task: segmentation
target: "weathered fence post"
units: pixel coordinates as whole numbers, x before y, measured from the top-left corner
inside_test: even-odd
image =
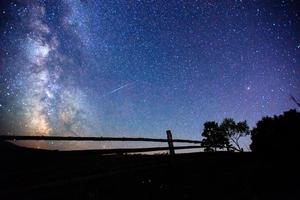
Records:
[[[173,143],[171,130],[167,130],[166,132],[167,136],[169,151],[170,155],[175,155],[175,153]]]

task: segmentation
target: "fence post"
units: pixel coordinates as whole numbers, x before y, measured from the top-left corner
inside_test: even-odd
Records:
[[[166,132],[167,136],[169,151],[170,155],[175,155],[175,153],[173,143],[171,130],[167,130]]]

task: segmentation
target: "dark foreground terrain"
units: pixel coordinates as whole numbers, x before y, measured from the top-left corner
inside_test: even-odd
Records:
[[[1,141],[0,164],[0,199],[163,199],[234,199],[300,199],[300,183],[299,168],[295,157],[277,156],[260,156],[249,153],[231,153],[227,152],[209,153],[194,153],[171,156],[167,155],[119,155],[101,156],[95,151],[82,151],[68,152],[33,150],[21,148]]]

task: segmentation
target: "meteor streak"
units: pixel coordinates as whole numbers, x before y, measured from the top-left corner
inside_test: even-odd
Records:
[[[101,98],[103,98],[112,94],[122,89],[127,87],[133,83],[128,83],[126,84],[121,86],[103,95]]]

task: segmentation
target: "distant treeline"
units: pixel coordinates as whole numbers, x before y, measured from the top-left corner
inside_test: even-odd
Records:
[[[298,147],[300,146],[300,113],[296,110],[290,110],[278,116],[268,117],[264,117],[257,122],[256,126],[251,131],[246,121],[236,122],[230,118],[226,118],[219,124],[214,121],[209,121],[204,123],[204,129],[202,133],[202,144],[205,148],[204,151],[217,151],[221,150],[234,151],[244,151],[240,143],[240,138],[250,135],[252,142],[250,145],[250,149],[254,152],[264,153],[277,152],[296,152]]]

